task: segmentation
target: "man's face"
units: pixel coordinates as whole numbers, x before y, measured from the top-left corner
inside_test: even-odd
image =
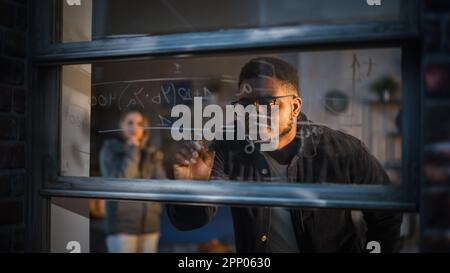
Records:
[[[274,105],[278,106],[279,112],[278,122],[279,142],[279,148],[282,148],[290,142],[296,134],[297,117],[300,114],[302,101],[296,94],[297,91],[290,89],[291,87],[276,79],[272,78],[256,78],[245,80],[241,83],[238,99],[240,101],[256,101],[262,98],[274,98]],[[270,128],[270,120],[267,125],[269,125],[266,131],[268,137],[276,137]]]

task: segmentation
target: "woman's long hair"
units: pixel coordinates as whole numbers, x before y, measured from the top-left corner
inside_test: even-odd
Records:
[[[121,114],[119,120],[119,127],[124,120],[125,120],[128,115],[133,113],[137,113],[141,115],[143,120],[142,124],[144,131],[143,136],[140,143],[140,149],[149,145],[149,140],[150,136],[148,128],[149,128],[150,124],[150,122],[148,118],[141,110],[135,109],[125,109]],[[119,135],[120,139],[124,140],[125,141],[123,132],[121,131],[120,130]]]

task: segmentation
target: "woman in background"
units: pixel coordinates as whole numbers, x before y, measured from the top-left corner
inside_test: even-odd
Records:
[[[149,122],[140,111],[134,110],[127,110],[122,115],[119,121],[121,133],[119,138],[110,139],[105,141],[100,153],[100,161],[101,175],[105,177],[147,179],[162,179],[166,178],[162,163],[163,159],[163,154],[154,147],[149,145],[150,134],[144,128],[149,126]],[[160,204],[147,202],[111,201],[106,201],[106,216],[105,220],[107,237],[106,244],[109,252],[116,253],[134,253],[138,252],[155,253],[158,247],[161,208]]]

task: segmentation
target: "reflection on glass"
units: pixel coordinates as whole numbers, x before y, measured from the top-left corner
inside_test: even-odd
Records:
[[[156,250],[160,253],[230,253],[235,252],[233,225],[231,213],[229,207],[218,207],[216,215],[208,224],[201,228],[189,231],[180,231],[172,224],[167,213],[161,213],[156,221],[160,224],[159,229],[159,242]],[[89,235],[91,253],[104,253],[108,252],[108,236],[105,229],[105,211],[99,210],[99,204],[104,204],[104,200],[90,200],[91,204],[90,231]],[[164,204],[159,204],[164,208]]]
[[[362,141],[368,152],[378,160],[372,162],[386,172],[393,183],[400,183],[401,157],[401,51],[397,49],[371,49],[367,50],[324,51],[297,53],[264,54],[188,58],[145,61],[96,63],[92,65],[92,80],[86,65],[63,67],[62,137],[61,174],[71,176],[101,176],[101,149],[113,138],[122,138],[124,130],[118,122],[125,113],[131,110],[141,112],[150,125],[140,124],[149,137],[145,147],[154,147],[164,154],[163,164],[169,178],[175,178],[174,172],[192,169],[175,168],[177,161],[192,159],[176,156],[184,148],[180,146],[187,139],[202,140],[202,144],[210,149],[238,149],[247,155],[259,150],[263,151],[262,155],[269,164],[261,177],[248,178],[260,180],[287,181],[286,175],[267,175],[273,165],[269,156],[273,151],[262,136],[278,145],[285,135],[294,136],[287,144],[294,139],[299,149],[293,148],[304,160],[304,167],[311,163],[312,173],[296,179],[303,182],[363,183],[354,179],[355,169],[347,168],[345,178],[337,179],[336,175],[352,164],[361,163],[365,152],[358,140]],[[225,169],[209,174],[227,179],[249,180],[239,175],[239,170],[223,162]],[[240,115],[232,111],[237,105],[253,107],[259,111],[265,110],[266,119],[251,120],[256,115]],[[240,75],[242,69],[251,59],[259,58],[253,68]],[[190,153],[198,148],[196,143],[191,147],[183,147]],[[288,77],[292,80],[284,84],[278,77]],[[282,65],[287,62],[292,69],[287,71]],[[277,106],[279,123],[273,117]],[[271,60],[280,61],[279,65],[270,64]],[[335,138],[342,137],[344,142],[340,144]],[[221,161],[206,157],[215,163]],[[256,129],[252,131],[250,124],[254,124]],[[293,133],[288,128],[293,128],[297,131]],[[284,136],[277,139],[273,135]],[[185,177],[196,179],[203,177]]]
[[[396,48],[305,52],[275,52],[271,54],[244,54],[160,59],[156,60],[117,62],[101,62],[90,65],[64,66],[63,75],[61,174],[72,175],[134,178],[137,182],[149,179],[218,180],[335,184],[382,185],[401,182],[401,50]],[[330,252],[395,251],[400,237],[401,214],[387,211],[363,211],[355,214],[349,210],[232,207],[231,211],[234,227],[236,252]],[[158,229],[144,221],[152,219],[159,221],[159,206],[151,203],[107,201],[105,219],[106,244],[111,251],[121,251],[119,241],[126,248],[130,238],[121,238],[118,234],[157,234]],[[163,216],[178,230],[194,230],[211,224],[220,211],[217,206],[193,206],[167,204]],[[297,239],[306,229],[310,243],[298,243]],[[302,198],[318,199],[313,195],[306,195]],[[69,162],[68,170],[63,162]]]
[[[181,0],[160,0],[156,1],[136,0],[129,1],[113,0],[87,0],[81,1],[61,0],[62,10],[62,42],[86,41],[108,37],[115,37],[127,35],[155,35],[177,33],[215,31],[261,27],[288,26],[307,24],[334,24],[396,21],[400,19],[400,0],[383,1],[382,6],[370,6],[366,1],[354,0],[343,0],[339,1],[329,0],[305,0],[301,1],[291,0],[252,0],[242,1],[234,0],[222,1],[200,0],[187,1]]]

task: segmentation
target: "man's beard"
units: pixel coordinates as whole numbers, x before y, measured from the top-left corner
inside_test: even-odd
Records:
[[[290,121],[287,127],[288,128],[286,128],[282,131],[280,132],[279,136],[280,138],[285,136],[289,134],[293,128],[294,123],[294,119],[292,114],[291,112]]]

